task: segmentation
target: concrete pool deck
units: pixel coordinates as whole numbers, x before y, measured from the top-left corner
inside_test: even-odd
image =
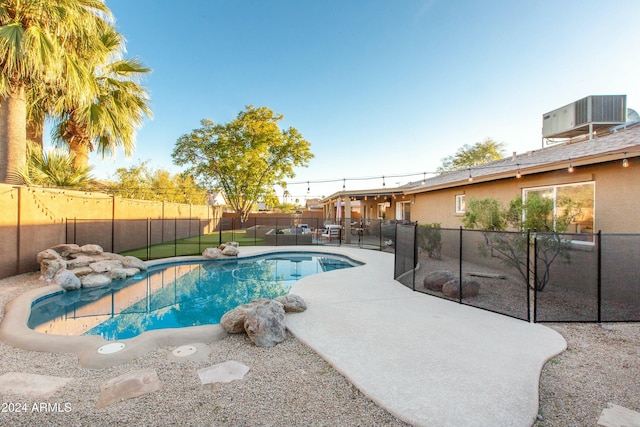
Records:
[[[402,420],[414,425],[444,426],[475,425],[525,426],[534,423],[538,408],[539,375],[545,362],[566,348],[566,341],[552,329],[488,312],[412,291],[393,279],[393,254],[354,248],[309,246],[305,247],[277,247],[276,251],[304,251],[342,253],[367,264],[356,268],[334,271],[307,277],[296,283],[291,292],[303,297],[309,306],[306,312],[287,315],[288,328],[294,336],[314,350],[374,402]],[[18,347],[42,351],[77,353],[84,366],[101,367],[123,362],[158,347],[214,341],[223,337],[216,332],[219,325],[147,332],[127,341],[126,351],[108,355],[97,354],[97,348],[107,342],[98,337],[58,337],[38,333],[27,328],[26,322],[32,301],[56,289],[43,287],[26,293],[7,304],[0,330],[3,341]],[[241,247],[241,257],[273,252],[275,248]]]
[[[367,262],[365,266],[307,277],[295,284],[291,292],[304,298],[309,308],[304,312],[286,316],[288,327],[295,336],[319,354],[377,404],[404,421],[416,426],[527,426],[534,423],[538,410],[539,398],[538,394],[540,373],[546,361],[566,349],[565,339],[552,329],[412,291],[392,278],[393,254],[347,248],[340,248],[339,252]]]

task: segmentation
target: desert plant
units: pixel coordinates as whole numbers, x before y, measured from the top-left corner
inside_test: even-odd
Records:
[[[466,228],[483,230],[485,245],[480,246],[481,253],[498,257],[507,265],[516,268],[525,281],[530,276],[534,277],[533,265],[526,256],[536,240],[535,255],[538,261],[538,272],[536,283],[530,285],[539,291],[543,290],[550,280],[550,267],[559,257],[566,262],[570,262],[569,248],[571,243],[562,238],[560,233],[565,232],[568,226],[580,212],[580,206],[569,199],[558,200],[557,205],[563,207],[561,216],[554,216],[554,203],[552,199],[548,199],[535,194],[530,194],[525,201],[519,196],[510,202],[509,207],[505,209],[498,200],[489,198],[479,200],[472,198],[469,202],[462,222]],[[506,233],[507,226],[520,232],[518,233]]]
[[[441,259],[442,239],[439,223],[434,223],[432,224],[422,224],[418,225],[418,244],[422,249],[426,251],[429,257],[435,259]]]

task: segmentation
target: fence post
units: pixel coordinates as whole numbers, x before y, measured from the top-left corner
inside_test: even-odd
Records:
[[[174,217],[174,257],[177,256],[177,217]]]
[[[415,283],[416,269],[418,261],[418,245],[417,241],[418,233],[418,222],[416,221],[414,225],[414,229],[413,252],[413,267],[412,288],[414,292],[415,290]]]
[[[464,227],[460,226],[459,231],[459,301],[458,301],[461,305],[462,301],[462,269],[463,247],[463,228]]]
[[[151,224],[150,217],[148,217],[147,220],[147,257],[146,255],[147,261],[150,259],[150,255],[151,235]]]
[[[538,294],[538,288],[537,284],[538,282],[537,261],[538,245],[538,241],[535,231],[533,234],[534,249],[533,264],[533,272],[534,277],[533,281],[534,287],[534,323],[538,322],[537,321],[537,308],[538,300],[537,296]]]
[[[112,242],[111,247],[111,252],[115,254],[115,195],[112,195],[112,211],[111,232],[111,238]]]
[[[531,244],[531,229],[527,229],[527,247],[526,258],[527,256],[526,266],[527,272],[526,277],[526,281],[527,303],[527,321],[531,323],[531,304],[530,297],[531,293],[530,286],[531,282],[530,275],[530,262],[531,256],[530,252]]]
[[[201,227],[202,222],[201,218],[198,218],[198,254],[200,254],[202,253],[201,244],[201,238],[203,229]]]
[[[598,303],[597,312],[598,324],[602,323],[601,313],[602,299],[602,277],[601,273],[602,265],[601,237],[601,230],[599,230],[597,234],[597,305]]]

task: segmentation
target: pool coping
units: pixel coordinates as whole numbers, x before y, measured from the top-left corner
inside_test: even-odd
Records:
[[[6,304],[4,316],[0,325],[0,340],[7,344],[26,350],[56,353],[76,353],[81,366],[98,369],[107,368],[127,362],[158,348],[198,343],[208,344],[225,338],[228,333],[219,325],[207,325],[153,330],[144,332],[132,338],[110,341],[95,335],[70,336],[45,334],[31,329],[27,325],[34,301],[61,290],[58,285],[49,285],[25,292]],[[359,262],[366,262],[352,254],[341,251],[339,247],[297,246],[255,247],[240,247],[240,254],[236,257],[226,257],[219,260],[241,259],[282,252],[305,252],[328,253],[346,256]],[[145,262],[148,268],[164,264],[209,260],[201,256],[185,256],[153,260]],[[115,342],[125,343],[125,347],[120,351],[108,354],[98,353],[98,349],[107,344]],[[301,278],[298,282],[308,279]]]

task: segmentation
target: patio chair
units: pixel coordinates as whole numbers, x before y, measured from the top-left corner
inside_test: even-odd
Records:
[[[340,241],[341,237],[341,227],[337,225],[332,226],[328,225],[324,233],[320,234],[321,238],[328,240],[329,244],[334,239]]]

